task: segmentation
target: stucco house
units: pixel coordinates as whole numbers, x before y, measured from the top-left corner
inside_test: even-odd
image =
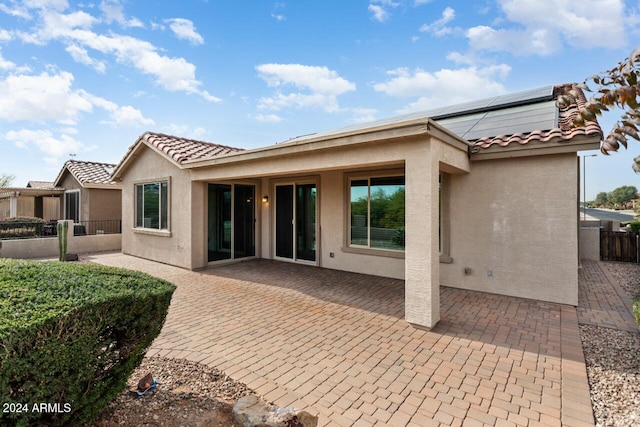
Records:
[[[65,188],[54,187],[53,182],[35,181],[29,181],[25,187],[10,187],[0,188],[0,219],[4,218],[23,217],[32,217],[41,218],[47,221],[56,221],[61,218],[60,201]]]
[[[578,151],[598,148],[603,133],[595,121],[575,130],[568,125],[577,112],[577,104],[559,110],[555,99],[567,90],[580,90],[569,84],[542,88],[303,136],[262,148],[246,150],[150,132],[140,136],[117,165],[111,177],[122,184],[122,252],[190,269],[254,258],[264,258],[403,279],[405,283],[405,319],[412,324],[432,328],[440,319],[440,285],[576,305],[578,297]]]
[[[53,183],[55,187],[64,189],[60,202],[61,219],[67,219],[72,220],[76,223],[82,222],[85,227],[90,227],[89,234],[95,234],[95,229],[120,227],[119,221],[122,213],[122,205],[121,184],[112,180],[111,175],[117,165],[105,163],[88,161],[67,160],[64,164]],[[102,230],[111,233],[120,230]]]

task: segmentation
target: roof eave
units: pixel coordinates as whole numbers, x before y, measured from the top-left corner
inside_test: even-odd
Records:
[[[53,183],[53,186],[56,187],[60,184],[60,180],[61,181],[64,174],[67,170],[68,162],[70,161],[65,161],[56,178]]]
[[[143,147],[150,149],[171,163],[178,168],[182,170],[183,166],[165,153],[160,150],[147,141],[148,132],[139,137],[133,145],[133,148],[129,150],[125,157],[121,160],[112,173],[111,178],[116,182],[121,181],[124,173],[131,163],[135,161]]]
[[[351,132],[338,133],[306,138],[275,145],[237,152],[211,158],[188,160],[183,163],[183,168],[197,168],[215,165],[277,157],[313,151],[324,150],[361,144],[420,138],[430,135],[466,152],[470,145],[467,141],[450,132],[430,119],[421,119],[419,120],[359,130]]]
[[[42,188],[20,187],[6,187],[1,189],[0,198],[6,198],[14,196],[16,197],[23,196],[53,196],[60,195],[64,194],[64,188]]]
[[[574,153],[580,151],[595,150],[600,148],[601,135],[582,135],[574,137],[569,141],[558,138],[544,142],[538,141],[521,144],[513,143],[506,146],[501,146],[497,144],[488,148],[479,148],[479,151],[472,151],[471,158],[472,161],[477,161],[520,157],[535,156],[553,154]]]
[[[86,183],[82,184],[83,188],[92,189],[100,189],[115,190],[119,190],[123,189],[121,184],[116,182],[110,183],[104,183],[84,182]]]

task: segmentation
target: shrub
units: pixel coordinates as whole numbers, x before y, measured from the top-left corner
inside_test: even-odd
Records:
[[[46,223],[43,219],[34,217],[13,217],[11,218],[6,218],[0,221],[0,239],[10,239],[36,237],[42,234],[43,228]]]
[[[127,379],[141,361],[148,347],[160,332],[175,287],[168,282],[137,272],[85,263],[42,262],[0,259],[0,404],[6,405],[0,415],[0,425],[46,425],[50,426],[75,425],[91,422],[126,386]]]
[[[46,223],[46,221],[41,218],[35,217],[10,217],[8,218],[3,218],[0,222],[19,223],[25,223],[23,222],[32,223]]]
[[[633,233],[639,233],[640,231],[640,222],[630,222],[629,224],[630,228]]]

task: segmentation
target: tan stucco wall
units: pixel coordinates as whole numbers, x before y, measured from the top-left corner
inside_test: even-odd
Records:
[[[122,198],[120,189],[100,189],[92,188],[90,189],[85,189],[81,197],[86,197],[83,201],[83,214],[87,210],[87,216],[82,220],[100,221],[98,220],[117,220],[121,219],[122,211]]]
[[[182,171],[174,166],[166,159],[148,149],[144,149],[140,152],[134,168],[130,168],[122,182],[122,252],[128,254],[186,268],[193,268],[192,261],[192,236],[191,232],[192,210],[192,184],[187,171]],[[158,231],[153,234],[147,234],[135,230],[135,208],[134,187],[135,183],[143,181],[149,182],[166,179],[170,178],[169,191],[169,232]]]
[[[59,185],[67,190],[80,190],[80,220],[85,221],[108,220],[117,220],[121,218],[122,212],[122,197],[120,189],[83,188],[77,180],[70,173],[66,172],[61,180]],[[61,215],[64,215],[64,196],[60,196],[60,208]]]
[[[580,230],[579,249],[580,259],[585,260],[600,261],[600,227],[581,227]]]
[[[578,296],[577,185],[577,169],[576,154],[567,154],[472,162],[471,174],[451,176],[451,230],[450,235],[452,264],[440,264],[441,285],[576,305]],[[464,268],[471,268],[471,275],[465,275]]]

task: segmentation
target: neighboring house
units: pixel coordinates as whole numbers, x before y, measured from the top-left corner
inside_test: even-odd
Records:
[[[116,165],[104,163],[84,161],[68,160],[63,166],[54,182],[55,186],[65,188],[61,203],[62,218],[72,220],[76,223],[80,222],[121,220],[122,207],[121,184],[114,182],[110,177]]]
[[[304,136],[271,146],[245,150],[155,133],[145,133],[132,145],[112,175],[122,183],[122,252],[190,269],[257,257],[405,279],[405,317],[408,322],[430,328],[440,320],[440,285],[575,305],[578,301],[578,151],[598,148],[603,133],[595,121],[575,130],[568,125],[577,113],[576,104],[559,111],[555,99],[574,86],[562,85],[523,92]]]
[[[59,187],[55,187],[52,182],[34,181],[29,181],[26,187],[12,187],[0,188],[0,219],[4,218],[21,217],[34,217],[41,218],[47,221],[56,221],[61,218],[60,213],[60,202],[64,189]]]

